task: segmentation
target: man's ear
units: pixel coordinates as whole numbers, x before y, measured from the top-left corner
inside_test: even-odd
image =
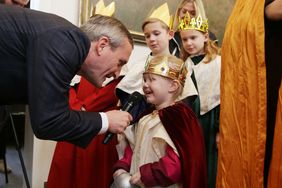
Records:
[[[179,86],[179,82],[176,80],[172,80],[170,85],[169,92],[175,92],[177,90],[179,90],[177,89],[181,86]]]
[[[104,48],[110,45],[110,41],[108,37],[104,36],[103,36],[98,40],[97,44],[96,49],[98,55],[101,55],[102,51],[103,53]]]

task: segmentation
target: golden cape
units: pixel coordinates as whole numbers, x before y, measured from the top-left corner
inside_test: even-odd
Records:
[[[221,88],[220,137],[218,166],[217,187],[238,187],[242,188],[257,187],[263,187],[263,174],[266,136],[266,74],[264,44],[264,0],[237,0],[231,15],[228,21],[222,46],[222,65]]]

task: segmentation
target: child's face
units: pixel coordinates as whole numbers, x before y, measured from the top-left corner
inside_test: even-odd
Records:
[[[159,108],[164,107],[169,102],[167,101],[171,101],[171,97],[169,94],[169,92],[171,85],[172,80],[168,78],[154,74],[147,73],[143,75],[143,91],[145,95],[147,102],[154,105]]]
[[[188,2],[179,10],[178,14],[180,15],[178,15],[182,20],[186,14],[187,16],[187,13],[189,13],[191,17],[195,17],[196,16],[196,12],[195,7],[193,2]]]
[[[206,32],[205,34],[199,31],[195,30],[184,30],[180,32],[180,35],[181,37],[184,50],[191,55],[199,55],[205,53],[204,48],[205,43],[208,41],[208,35]]]
[[[153,55],[164,54],[168,52],[169,50],[169,40],[173,37],[173,33],[169,32],[164,28],[162,26],[160,22],[156,22],[154,23],[149,23],[144,27],[144,31],[145,40],[147,45],[150,49],[151,50]]]

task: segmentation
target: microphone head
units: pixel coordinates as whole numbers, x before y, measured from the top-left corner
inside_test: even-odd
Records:
[[[136,91],[134,91],[129,97],[128,102],[129,104],[129,102],[134,104],[132,105],[134,105],[140,101],[143,97],[143,95]]]
[[[133,107],[135,105],[142,100],[143,96],[143,95],[136,91],[134,92],[130,95],[128,100],[126,104],[123,106],[122,111],[124,111],[129,112]],[[103,144],[108,144],[108,143],[111,139],[113,137],[113,133],[108,132],[105,137],[103,141]]]
[[[134,106],[140,102],[143,97],[139,92],[136,91],[132,93],[129,97],[126,103],[124,104],[126,105],[123,105],[122,111],[127,111],[127,112],[131,111],[131,110]]]

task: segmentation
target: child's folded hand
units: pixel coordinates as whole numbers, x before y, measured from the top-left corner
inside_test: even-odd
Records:
[[[142,186],[143,184],[141,180],[141,176],[140,172],[136,172],[138,173],[133,174],[130,180],[130,183],[134,185],[137,185]]]
[[[119,169],[115,171],[113,175],[113,179],[114,178],[118,176],[123,173],[128,173],[123,169]]]

